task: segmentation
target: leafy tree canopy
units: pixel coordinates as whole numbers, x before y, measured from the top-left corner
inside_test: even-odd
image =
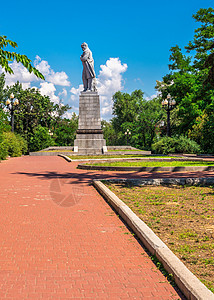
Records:
[[[163,82],[159,82],[156,87],[162,93],[162,99],[165,99],[168,93],[177,101],[177,115],[180,120],[177,130],[178,134],[186,134],[193,127],[196,122],[196,118],[207,112],[212,110],[208,107],[213,107],[214,101],[214,19],[214,9],[209,8],[207,9],[200,9],[193,17],[196,21],[201,23],[201,26],[195,30],[193,41],[190,41],[186,47],[187,53],[191,52],[193,56],[183,54],[181,48],[177,45],[171,48],[170,62],[169,67],[170,73],[163,77]]]
[[[110,123],[111,124],[105,124],[104,131],[104,135],[108,135],[108,140],[115,140],[114,136],[117,136],[118,143],[124,145],[129,142],[133,146],[138,147],[142,149],[149,149],[154,139],[159,128],[159,123],[163,114],[161,108],[160,99],[156,98],[148,101],[143,98],[143,92],[140,90],[136,90],[130,94],[118,92],[114,94],[113,99],[113,114],[114,116]],[[131,133],[129,136],[124,134],[128,128]],[[110,139],[110,132],[112,136]],[[112,125],[113,129],[109,126]]]
[[[7,36],[0,36],[0,66],[7,72],[11,74],[13,74],[13,70],[10,68],[9,63],[10,62],[14,60],[16,60],[19,64],[19,62],[22,63],[25,68],[31,73],[33,72],[38,78],[45,79],[43,75],[34,67],[32,66],[31,61],[26,55],[22,55],[15,52],[11,52],[4,49],[9,46],[15,48],[17,47],[17,43],[8,39],[7,40]]]
[[[69,105],[63,105],[62,103],[56,104],[53,103],[48,96],[41,95],[38,89],[31,88],[23,90],[22,85],[18,82],[12,86],[4,88],[4,73],[0,77],[0,114],[1,120],[0,127],[0,131],[5,131],[9,129],[8,122],[10,118],[9,112],[5,113],[6,107],[5,103],[12,92],[19,101],[19,104],[15,108],[14,112],[15,126],[15,132],[19,134],[25,138],[28,142],[31,148],[33,137],[37,131],[35,130],[39,126],[46,129],[40,131],[45,133],[48,129],[53,135],[53,137],[56,141],[57,144],[59,139],[62,142],[66,140],[65,137],[63,140],[62,136],[64,137],[69,129],[67,128],[70,124],[63,117],[64,113],[70,109]],[[75,121],[71,125],[72,136],[70,136],[70,144],[72,144],[74,137],[74,130],[77,122],[75,117]],[[66,136],[68,142],[69,137]],[[61,131],[58,129],[61,128]]]

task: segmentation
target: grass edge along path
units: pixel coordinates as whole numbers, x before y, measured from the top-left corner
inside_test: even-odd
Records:
[[[101,162],[87,163],[87,165],[97,166],[116,167],[171,167],[194,166],[214,166],[214,161],[189,161],[191,160],[184,161],[178,160],[175,160],[171,161],[123,161],[105,162]]]

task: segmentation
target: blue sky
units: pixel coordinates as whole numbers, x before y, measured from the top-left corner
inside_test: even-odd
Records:
[[[47,94],[56,102],[62,99],[63,103],[68,103],[73,107],[72,111],[78,112],[78,94],[81,89],[81,78],[82,66],[79,57],[82,51],[80,46],[83,41],[87,42],[93,53],[100,91],[102,108],[101,113],[102,117],[108,120],[111,116],[111,95],[119,89],[124,92],[131,92],[137,89],[142,89],[147,97],[155,94],[154,88],[156,80],[160,80],[167,73],[170,53],[169,49],[177,44],[182,48],[193,38],[195,28],[199,26],[192,18],[192,14],[196,13],[198,9],[203,8],[213,7],[213,0],[175,1],[170,0],[154,1],[137,0],[129,1],[114,0],[104,1],[73,1],[69,0],[53,1],[17,1],[11,0],[9,3],[5,1],[1,3],[0,34],[5,35],[18,43],[17,52],[25,54],[37,65],[40,70],[45,72],[47,79],[45,84],[26,74],[20,66],[13,65],[15,73],[13,77],[7,76],[7,83],[12,84],[16,79],[25,83],[23,87],[39,87],[43,94]]]

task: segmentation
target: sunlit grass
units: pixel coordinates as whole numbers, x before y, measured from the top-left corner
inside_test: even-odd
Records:
[[[174,161],[129,161],[103,162],[101,163],[97,162],[89,165],[99,166],[103,166],[120,167],[169,167],[192,166],[214,166],[214,162],[200,161],[181,161],[178,160]]]

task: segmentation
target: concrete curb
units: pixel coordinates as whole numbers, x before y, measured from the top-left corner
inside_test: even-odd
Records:
[[[123,167],[103,166],[96,166],[83,164],[79,164],[77,169],[92,170],[112,171],[128,171],[147,172],[182,172],[180,171],[193,172],[212,171],[214,171],[214,166],[194,166],[178,167],[180,166],[174,167]]]
[[[209,186],[214,184],[214,177],[203,177],[199,178],[195,177],[189,177],[185,178],[140,178],[120,179],[116,178],[110,179],[102,179],[109,182],[132,183],[130,184],[138,186],[151,185],[157,185],[155,186],[162,185],[194,185],[198,186],[202,185]]]
[[[84,156],[87,154],[79,153],[75,153],[72,151],[53,151],[55,152],[47,151],[48,152],[43,151],[39,151],[37,152],[30,152],[29,155],[32,156],[56,156],[59,154],[65,153],[66,155],[77,156]],[[151,153],[148,153],[144,151],[118,151],[116,152],[108,152],[104,154],[96,154],[96,156],[103,155],[107,156],[105,157],[110,157],[114,155],[147,155],[151,155]],[[93,155],[95,155],[94,153]]]
[[[72,159],[67,156],[62,154],[58,154],[58,156],[64,158],[66,161],[71,162],[72,162]]]
[[[166,158],[168,157],[160,158],[150,158],[143,157],[145,158],[139,157],[129,157],[113,158],[107,157],[109,158],[95,158],[75,159],[71,159],[67,156],[64,154],[60,154],[62,153],[56,155],[63,157],[67,157],[67,159],[70,163],[70,161],[90,162],[94,162],[99,161],[99,162],[114,161],[134,161],[132,160],[139,161],[171,161],[178,160],[178,158]],[[184,158],[179,158],[179,161],[190,161],[188,160],[195,161],[205,161],[202,159],[197,158],[195,159],[186,158],[182,157]],[[84,165],[86,164],[80,164],[80,166]],[[72,155],[74,158],[76,157]],[[214,165],[214,162],[213,163]]]
[[[63,153],[59,151],[60,152],[30,152],[29,155],[32,156],[57,156]],[[73,155],[73,152],[71,152],[67,151],[69,152],[64,152],[65,155]]]
[[[203,284],[201,282],[178,258],[142,220],[125,204],[112,192],[100,181],[94,180],[93,182],[95,187],[100,193],[113,207],[116,211],[123,219],[143,243],[148,250],[154,255],[155,255],[169,273],[173,275],[176,283],[180,289],[188,299],[193,300],[214,300],[214,296],[212,292]]]

